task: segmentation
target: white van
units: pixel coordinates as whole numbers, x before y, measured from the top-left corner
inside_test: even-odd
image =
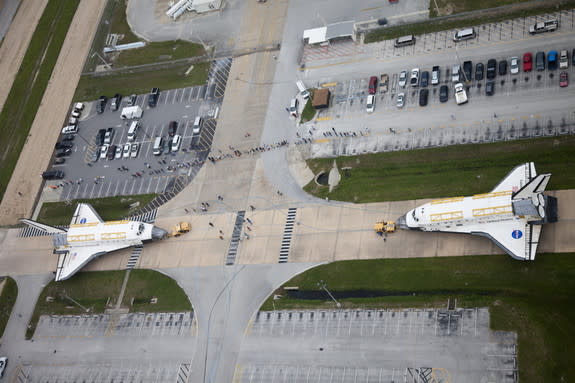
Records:
[[[171,147],[171,152],[176,152],[180,149],[181,141],[182,143],[182,138],[181,136],[176,134],[176,135],[173,136]]]
[[[163,139],[161,136],[157,136],[154,141],[153,149],[153,153],[154,155],[158,155],[162,154],[163,146]]]
[[[453,40],[456,42],[475,38],[476,34],[474,28],[469,28],[461,30],[455,32]]]
[[[408,35],[400,37],[395,41],[394,45],[396,48],[405,46],[414,45],[416,41],[415,37],[412,35]]]
[[[130,126],[127,136],[128,141],[131,142],[135,140],[137,134],[140,127],[140,122],[138,121],[133,121]]]
[[[192,131],[193,135],[197,135],[200,134],[200,130],[203,123],[203,121],[202,117],[198,116],[197,116],[194,121],[193,125],[193,129]]]
[[[296,85],[300,93],[304,100],[306,100],[310,97],[310,93],[302,81],[298,81],[297,80]]]

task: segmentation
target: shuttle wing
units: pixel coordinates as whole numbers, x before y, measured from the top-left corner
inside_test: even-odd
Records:
[[[507,191],[511,191],[515,192],[520,189],[528,183],[537,176],[535,166],[533,162],[529,162],[516,167],[510,172],[507,175],[499,184],[497,184],[491,192],[493,193]]]
[[[75,224],[98,223],[102,223],[103,221],[93,208],[88,204],[81,204],[83,203],[77,205],[77,207],[71,221],[71,225]]]
[[[521,260],[534,260],[542,228],[541,225],[534,225],[518,221],[510,221],[490,224],[490,231],[480,231],[472,232],[472,234],[488,237],[511,256],[516,259]]]

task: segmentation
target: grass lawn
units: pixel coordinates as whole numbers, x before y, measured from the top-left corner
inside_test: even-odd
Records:
[[[301,123],[305,123],[313,119],[317,111],[313,108],[312,104],[313,94],[313,90],[314,89],[310,90],[310,97],[309,97],[303,110],[301,116]]]
[[[547,190],[555,190],[575,188],[575,136],[563,136],[561,137],[522,140],[485,144],[461,145],[409,151],[390,152],[346,157],[339,157],[335,160],[342,174],[341,183],[329,194],[327,186],[317,186],[313,180],[303,188],[308,192],[322,198],[328,197],[333,200],[357,202],[371,202],[457,196],[488,192],[509,172],[516,166],[534,160],[538,173],[553,173]],[[327,171],[332,168],[333,158],[307,160],[308,165],[316,175],[322,170]],[[350,171],[341,171],[342,167],[351,167]]]
[[[147,93],[152,87],[158,87],[162,90],[180,88],[204,84],[207,80],[210,63],[206,62],[195,64],[193,69],[186,77],[185,72],[189,68],[190,64],[180,64],[172,66],[168,68],[145,71],[141,71],[130,73],[120,73],[108,75],[96,76],[85,75],[81,77],[73,100],[80,101],[90,101],[95,100],[102,95],[106,95],[110,97],[117,93],[126,95]]]
[[[0,171],[0,199],[2,198],[27,137],[60,52],[60,50],[77,7],[80,0],[50,0],[47,5],[43,14],[38,23],[4,106],[0,115],[0,158],[2,162],[2,171]]]
[[[132,270],[123,301],[123,306],[128,306],[133,298],[133,305],[129,308],[133,312],[164,312],[191,311],[192,307],[185,292],[178,286],[175,280],[161,273],[151,270]],[[153,305],[149,304],[151,298],[158,298],[157,303]]]
[[[484,9],[499,7],[500,6],[526,2],[526,0],[483,0],[479,1],[475,0],[432,0],[430,3],[430,10],[434,16],[438,14],[443,15],[453,14]],[[439,8],[439,12],[436,12],[437,7]]]
[[[567,0],[559,4],[550,4],[544,1],[540,2],[533,2],[526,7],[518,8],[511,7],[503,10],[479,12],[475,14],[460,16],[443,20],[439,19],[433,19],[426,21],[417,23],[380,28],[366,34],[364,41],[369,43],[392,39],[409,34],[418,35],[446,30],[473,26],[474,25],[492,23],[510,19],[530,16],[545,13],[571,9],[575,6],[575,0]],[[483,9],[490,8],[483,5],[485,4],[502,3],[507,0],[474,1],[470,0],[464,1],[466,9],[457,7],[455,9],[468,10]],[[433,0],[430,3],[430,13],[432,17],[436,15]]]
[[[125,271],[104,271],[100,272],[82,272],[75,275],[71,279],[59,282],[51,281],[44,289],[40,295],[25,338],[30,339],[33,335],[40,316],[45,314],[62,315],[73,315],[86,314],[85,310],[63,297],[68,296],[90,310],[90,314],[103,313],[107,307],[115,304],[118,298],[123,280],[125,275]],[[158,272],[150,270],[131,270],[122,307],[129,307],[131,312],[151,312],[164,311],[168,312],[181,311],[191,311],[191,306],[187,297],[175,281]],[[132,307],[129,306],[131,297],[139,298],[140,302]],[[158,304],[150,304],[148,297],[158,297]],[[47,297],[53,297],[53,302],[47,302]]]
[[[283,286],[298,286],[301,293],[322,294],[322,299],[305,300],[287,297],[282,287],[274,293],[284,296],[274,302],[277,310],[305,307],[322,307],[334,309],[335,305],[316,285],[319,280],[325,281],[331,293],[346,307],[445,307],[448,298],[456,298],[459,307],[490,307],[492,330],[517,331],[520,382],[551,382],[568,381],[575,371],[572,358],[575,353],[575,306],[573,302],[573,291],[575,287],[575,254],[538,254],[536,261],[522,263],[503,255],[408,259],[389,259],[335,262],[309,270],[287,282]],[[262,309],[272,310],[271,298],[263,304]],[[368,298],[345,298],[359,293]]]
[[[78,203],[83,202],[91,204],[103,220],[116,220],[126,216],[131,213],[129,205],[140,201],[138,209],[144,206],[156,196],[155,194],[144,194],[142,195],[119,196],[94,199],[84,199],[74,200],[68,205],[63,202],[49,202],[43,204],[37,219],[40,222],[50,225],[69,225],[70,221]]]
[[[175,41],[157,42],[149,43],[143,48],[129,50],[120,52],[118,57],[114,62],[114,67],[119,68],[159,62],[168,61],[200,56],[205,53],[202,45],[180,40]]]
[[[131,30],[128,23],[127,24],[126,9],[128,0],[116,0],[117,4],[115,5],[111,19],[110,26],[110,32],[108,33],[123,35],[123,38],[117,43],[124,44],[134,42],[141,41]]]
[[[18,294],[18,288],[16,282],[10,277],[4,277],[4,286],[0,295],[0,338],[2,337],[7,324],[9,319]]]

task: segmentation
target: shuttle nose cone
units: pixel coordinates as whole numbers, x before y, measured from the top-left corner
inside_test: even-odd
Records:
[[[406,223],[406,218],[404,214],[403,216],[399,217],[396,222],[397,226],[402,229],[408,229],[408,227]]]
[[[160,228],[154,226],[152,229],[152,240],[157,240],[165,238],[168,232]]]

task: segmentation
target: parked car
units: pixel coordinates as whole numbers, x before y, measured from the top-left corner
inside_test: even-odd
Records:
[[[130,157],[132,158],[136,158],[139,152],[139,147],[140,147],[138,143],[132,143],[131,148]]]
[[[499,71],[498,71],[500,76],[503,76],[507,74],[507,61],[505,60],[503,60],[499,62]]]
[[[439,84],[440,80],[440,67],[438,66],[433,66],[432,70],[431,79],[431,83],[432,85],[436,85]]]
[[[460,65],[457,64],[452,66],[452,82],[459,82],[460,80],[460,74],[461,70]]]
[[[107,129],[104,138],[104,144],[111,144],[114,134],[114,129],[115,128],[111,127]]]
[[[58,170],[50,170],[42,173],[42,178],[45,180],[56,180],[63,179],[65,175],[66,174],[62,171]],[[4,366],[0,366],[1,367],[6,367]],[[1,357],[0,360],[2,359]]]
[[[369,94],[375,94],[377,89],[378,79],[376,76],[371,76],[369,80],[369,85],[368,90]]]
[[[494,93],[494,89],[495,83],[492,79],[491,81],[487,81],[485,87],[486,95],[488,96],[492,96]]]
[[[122,158],[122,154],[123,150],[122,149],[122,145],[117,145],[115,149],[115,153],[114,157],[115,159],[119,159]]]
[[[121,104],[122,96],[118,93],[116,93],[113,97],[111,101],[111,110],[113,111],[117,111],[119,108]]]
[[[526,72],[531,72],[532,68],[532,53],[528,52],[523,55],[523,71]]]
[[[169,123],[168,130],[168,135],[172,137],[173,136],[175,135],[178,127],[178,123],[176,121],[172,121]]]
[[[420,72],[419,68],[413,68],[410,75],[410,85],[413,87],[415,87],[419,86],[419,76]]]
[[[105,111],[105,107],[107,103],[108,99],[106,96],[102,95],[97,101],[96,106],[96,112],[99,114],[101,114]]]
[[[472,79],[472,74],[473,66],[471,61],[465,61],[463,64],[463,68],[464,80],[467,81],[471,81]]]
[[[366,111],[367,113],[371,113],[374,111],[375,107],[375,95],[369,94],[371,95],[368,95],[366,103]]]
[[[382,74],[380,77],[380,84],[379,82],[380,93],[384,93],[388,91],[389,78],[388,74]]]
[[[155,107],[157,104],[159,98],[160,92],[159,88],[152,88],[148,97],[148,106],[151,107]]]
[[[568,51],[564,49],[560,51],[559,62],[559,68],[562,69],[567,69],[569,65]]]
[[[62,141],[67,141],[69,142],[74,141],[75,137],[73,134],[66,134],[62,136]]]
[[[402,71],[399,75],[398,81],[398,85],[401,87],[405,87],[407,82],[407,71]]]
[[[174,152],[178,152],[180,148],[182,141],[182,137],[183,136],[175,134],[172,140],[171,147],[171,151]]]
[[[541,52],[537,52],[535,58],[535,67],[537,71],[541,71],[545,70],[545,52],[539,51]]]
[[[54,162],[54,165],[59,165],[64,164],[66,160],[64,159],[66,158],[56,158]]]
[[[419,93],[419,105],[422,106],[422,107],[427,105],[428,103],[428,93],[429,93],[428,89],[421,89]]]
[[[100,159],[104,159],[107,158],[108,151],[109,149],[109,145],[102,145],[100,148]]]
[[[1,357],[0,360],[0,379],[4,374],[4,372],[7,364],[8,358],[6,357]]]
[[[137,95],[135,94],[133,94],[129,96],[127,100],[127,106],[132,106],[136,105],[137,97]]]
[[[568,74],[568,73],[564,71],[560,73],[560,79],[559,81],[560,87],[567,87],[569,83]]]
[[[62,142],[57,142],[55,145],[55,149],[61,149],[72,148],[74,144],[71,142],[66,142],[60,141]]]
[[[572,63],[571,63],[574,67],[575,65],[575,47],[572,51],[572,53],[571,57]]]
[[[494,59],[489,59],[487,63],[486,78],[490,80],[495,78],[496,77],[496,73],[497,61]]]
[[[109,145],[107,152],[107,159],[110,160],[114,159],[117,148],[117,146],[115,145]]]
[[[99,150],[101,148],[97,147],[96,149],[90,152],[90,158],[89,156],[90,162],[92,162],[93,163],[98,161],[100,155]]]
[[[397,96],[396,101],[396,105],[398,108],[402,108],[404,106],[405,102],[405,93],[399,93]]]
[[[547,59],[548,70],[556,70],[558,65],[558,55],[557,51],[553,50],[548,52]]]
[[[60,149],[56,150],[55,155],[55,157],[59,158],[60,157],[65,157],[71,155],[72,151],[70,148],[62,148],[64,149]]]
[[[510,59],[510,73],[513,74],[518,74],[520,70],[519,65],[519,58],[515,56]]]
[[[478,63],[476,64],[475,73],[475,79],[476,81],[480,81],[483,80],[484,76],[484,66],[482,63]]]
[[[75,103],[73,108],[76,112],[77,111],[81,112],[84,108],[84,104],[80,102],[76,103]]]
[[[529,31],[530,34],[535,34],[554,31],[558,28],[559,24],[557,19],[549,19],[542,22],[539,22],[535,24],[530,26]]]
[[[77,110],[73,109],[70,114],[70,117],[77,119],[81,116],[81,112]]]
[[[172,139],[168,137],[163,143],[164,145],[163,150],[163,154],[167,154],[170,153],[171,149]]]
[[[447,85],[443,85],[440,87],[439,96],[439,101],[443,103],[448,101],[448,96],[449,90]]]
[[[429,82],[429,72],[427,71],[423,71],[421,74],[421,79],[420,83],[421,87],[427,87]]]
[[[63,128],[61,132],[63,134],[74,134],[78,132],[78,125],[68,125]]]
[[[106,129],[99,129],[99,130],[96,136],[96,145],[101,146],[104,144],[104,141],[106,133]]]
[[[131,145],[130,143],[127,143],[123,145],[122,156],[124,158],[128,158],[130,157]]]

